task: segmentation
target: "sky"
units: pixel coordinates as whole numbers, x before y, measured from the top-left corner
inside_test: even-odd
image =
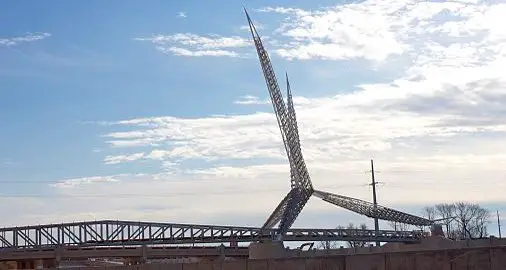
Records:
[[[91,1],[3,2],[0,7],[0,145],[0,226],[107,219],[260,226],[289,189],[289,168],[269,97],[241,4],[234,1]],[[315,188],[371,201],[370,160],[374,158],[380,204],[419,215],[423,206],[444,202],[466,201],[479,203],[506,216],[505,182],[506,174],[502,166],[506,161],[506,72],[506,1],[318,1],[245,1],[272,61],[281,87],[285,91],[284,74],[289,74],[297,114],[303,152]],[[331,228],[351,222],[373,224],[369,220],[312,197],[294,226]]]

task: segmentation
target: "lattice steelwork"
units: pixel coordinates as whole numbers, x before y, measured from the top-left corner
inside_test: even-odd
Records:
[[[325,201],[349,210],[366,216],[372,218],[376,218],[408,224],[414,224],[422,226],[430,226],[433,222],[433,221],[420,217],[402,212],[379,205],[375,207],[372,203],[358,199],[326,192],[315,190],[313,194]]]
[[[288,90],[288,109],[285,104],[270,60],[267,52],[264,48],[260,38],[246,10],[245,10],[247,19],[254,42],[271,100],[280,130],[289,162],[291,174],[291,190],[269,218],[265,224],[264,228],[267,229],[279,222],[278,234],[283,235],[287,232],[309,199],[313,191],[311,180],[301,152],[295,115],[291,98],[290,90]]]
[[[104,221],[97,221],[18,227],[0,228],[0,249],[38,248],[52,246],[124,246],[147,245],[167,245],[205,243],[254,242],[272,239],[275,230],[265,230],[253,227],[237,227],[206,225],[160,223],[127,221],[116,221],[106,220]],[[320,229],[289,229],[282,240],[289,241],[375,241],[374,230]],[[379,240],[386,242],[417,242],[425,235],[417,231],[408,232],[387,231],[380,231]]]
[[[278,238],[282,237],[289,229],[313,193],[324,200],[338,206],[369,217],[415,225],[431,225],[433,221],[377,205],[378,209],[374,209],[374,205],[368,202],[348,197],[314,190],[311,181],[301,150],[298,128],[288,76],[286,74],[287,94],[287,104],[285,105],[272,65],[267,52],[262,44],[261,39],[246,10],[245,11],[246,15],[263,73],[280,130],[290,166],[291,190],[279,204],[264,224],[262,228],[267,229],[273,228],[279,222],[277,234]]]

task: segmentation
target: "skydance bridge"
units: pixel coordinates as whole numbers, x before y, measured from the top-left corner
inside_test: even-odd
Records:
[[[279,239],[283,239],[309,199],[313,195],[325,201],[335,205],[369,217],[379,219],[420,226],[427,226],[432,225],[433,221],[361,200],[341,195],[315,190],[302,154],[297,121],[291,91],[288,75],[286,75],[287,100],[286,105],[279,86],[268,54],[263,45],[260,37],[249,15],[245,8],[245,12],[252,37],[254,42],[261,67],[281,134],[289,163],[290,167],[290,177],[291,189],[275,209],[261,228],[266,229],[274,228],[278,224],[276,235]]]
[[[108,220],[18,227],[0,228],[0,261],[4,251],[65,247],[73,247],[142,246],[231,243],[231,247],[240,242],[253,242],[277,240],[288,241],[351,241],[380,242],[418,242],[425,234],[417,231],[407,232],[378,230],[342,229],[296,229],[291,227],[307,202],[313,195],[329,203],[367,217],[419,226],[430,226],[434,221],[354,198],[314,189],[309,173],[302,154],[297,121],[288,76],[286,76],[287,100],[286,105],[277,80],[269,56],[262,43],[261,39],[246,10],[245,10],[248,23],[281,134],[290,167],[290,190],[261,227],[248,227],[205,225],[125,221],[114,221]]]

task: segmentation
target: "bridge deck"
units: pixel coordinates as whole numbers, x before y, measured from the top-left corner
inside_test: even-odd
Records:
[[[260,228],[252,227],[225,226],[167,223],[124,221],[103,220],[105,221],[93,221],[4,228],[0,228],[0,250],[27,248],[39,248],[51,246],[118,246],[171,244],[222,243],[252,242],[272,239],[275,234],[275,229],[260,230]],[[374,230],[322,229],[290,229],[283,240],[288,241],[368,241],[372,242],[378,240],[384,242],[417,242],[425,235],[417,231],[406,232],[394,231],[380,231],[376,238]]]

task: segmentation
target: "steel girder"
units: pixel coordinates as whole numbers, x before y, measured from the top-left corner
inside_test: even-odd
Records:
[[[326,192],[315,190],[313,194],[325,201],[346,209],[366,216],[372,218],[377,218],[383,220],[391,221],[420,226],[428,226],[433,224],[433,221],[420,217],[402,212],[379,205],[376,206],[369,202],[358,199]]]
[[[60,246],[73,246],[77,247],[96,246],[124,246],[147,245],[151,246],[162,245],[178,245],[202,243],[252,242],[270,240],[276,234],[276,230],[272,229],[264,230],[260,228],[189,224],[182,224],[147,222],[102,220],[98,221],[80,222],[4,228],[0,228],[0,258],[3,250],[27,248],[36,248]],[[292,241],[376,241],[374,230],[321,229],[289,229],[282,240]],[[380,231],[379,238],[385,242],[417,242],[426,235],[417,231],[406,232],[390,231]]]

